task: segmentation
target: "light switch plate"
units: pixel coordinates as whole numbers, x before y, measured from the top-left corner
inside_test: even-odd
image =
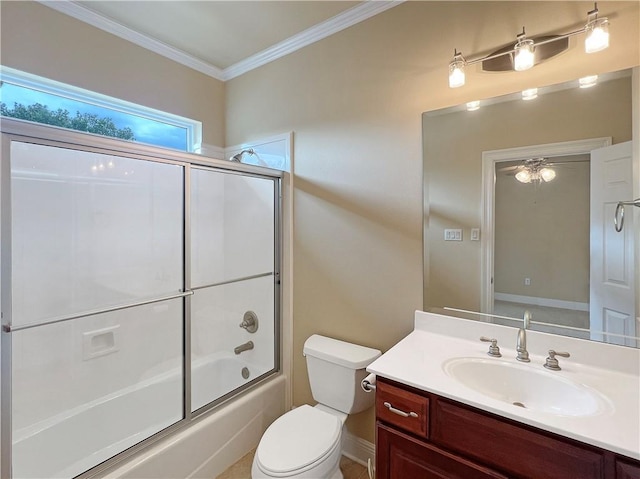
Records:
[[[444,232],[444,240],[447,241],[462,241],[463,239],[462,233],[462,229],[445,229]]]

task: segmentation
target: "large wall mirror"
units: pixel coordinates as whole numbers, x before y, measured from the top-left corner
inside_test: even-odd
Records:
[[[625,207],[624,227],[618,233],[613,222],[617,203],[640,198],[640,160],[634,150],[632,116],[638,114],[632,100],[637,71],[627,70],[600,75],[595,86],[580,88],[579,80],[538,89],[537,97],[526,102],[520,94],[480,101],[480,108],[470,112],[466,105],[423,113],[424,183],[424,310],[520,327],[525,311],[532,313],[531,329],[635,347],[640,345],[640,208]]]

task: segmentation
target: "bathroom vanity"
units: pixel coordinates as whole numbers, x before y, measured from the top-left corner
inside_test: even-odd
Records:
[[[532,362],[524,364],[515,361],[516,329],[418,312],[415,331],[368,367],[377,377],[376,406],[376,475],[379,479],[484,478],[571,479],[640,479],[640,351],[527,331]],[[546,353],[539,354],[546,349],[562,350],[571,349],[571,358],[560,358],[560,372],[544,369]],[[482,335],[497,339],[502,357],[489,357],[487,345],[477,339]]]

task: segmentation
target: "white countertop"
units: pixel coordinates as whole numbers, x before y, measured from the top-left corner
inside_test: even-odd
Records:
[[[532,362],[526,364],[517,362],[515,349],[517,332],[515,328],[417,311],[414,331],[366,368],[371,373],[508,418],[636,459],[640,459],[640,349],[624,347],[531,331],[527,330],[527,344]],[[487,354],[489,344],[479,341],[480,335],[496,338],[502,353],[501,361],[517,363],[520,367],[529,367],[544,374],[562,375],[565,379],[598,392],[605,398],[603,411],[587,416],[565,416],[518,407],[468,388],[446,373],[442,364],[453,358],[474,358],[491,359]],[[558,358],[563,370],[554,372],[543,369],[548,349],[571,352],[571,358]]]

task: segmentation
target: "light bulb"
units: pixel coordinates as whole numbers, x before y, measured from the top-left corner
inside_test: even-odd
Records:
[[[552,181],[556,176],[556,174],[554,170],[550,168],[542,168],[539,173],[542,180],[546,182]]]
[[[526,39],[522,33],[515,47],[514,64],[514,69],[517,71],[523,71],[529,69],[534,66],[534,40]]]
[[[522,99],[526,101],[532,100],[538,97],[538,92],[537,88],[530,88],[532,89],[527,89],[522,91]]]
[[[588,88],[593,86],[597,84],[598,76],[599,75],[593,75],[589,76],[583,77],[579,79],[579,87],[582,88]]]
[[[529,171],[527,170],[520,170],[515,176],[516,179],[522,183],[530,183],[531,181],[531,175]]]
[[[480,107],[480,101],[476,101],[471,101],[465,104],[468,111],[475,111],[479,109]]]
[[[449,65],[449,84],[450,88],[455,88],[463,86],[465,83],[465,62],[461,53],[455,53],[453,61]]]
[[[585,28],[586,32],[585,43],[585,53],[594,53],[606,49],[609,45],[609,23],[607,18],[598,18],[596,17],[588,22]]]

